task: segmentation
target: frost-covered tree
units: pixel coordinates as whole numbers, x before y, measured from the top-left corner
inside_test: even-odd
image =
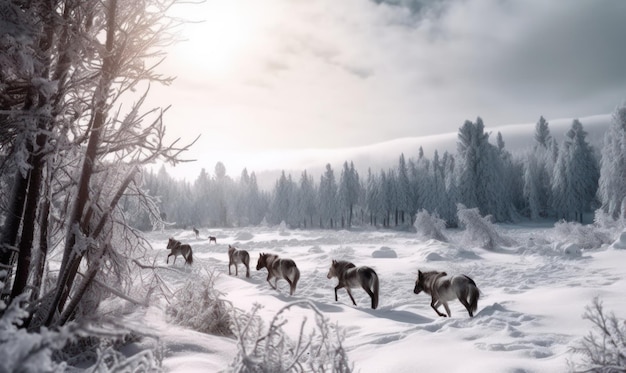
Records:
[[[584,131],[582,123],[578,120],[574,120],[572,126],[566,136],[570,138],[571,143],[568,173],[568,177],[572,185],[572,191],[574,194],[574,204],[575,218],[582,223],[582,214],[589,210],[597,192],[599,175],[599,168],[594,153],[593,149],[586,140],[587,132]]]
[[[409,171],[403,152],[399,159],[397,173],[397,201],[400,212],[400,220],[403,224],[405,220],[405,214],[408,214],[409,218],[411,219],[417,206],[413,202],[413,193],[409,176]]]
[[[547,149],[551,140],[551,136],[549,128],[549,124],[543,116],[541,116],[536,124],[535,129],[534,139],[536,143],[535,147],[541,147]]]
[[[459,130],[457,148],[460,164],[458,168],[458,185],[461,201],[469,207],[478,207],[481,213],[493,215],[499,221],[511,219],[512,208],[507,193],[507,185],[502,182],[505,177],[505,166],[499,154],[499,149],[488,142],[489,134],[484,132],[484,125],[482,119],[478,117],[475,124],[467,120]]]
[[[140,257],[147,244],[129,230],[126,218],[120,211],[120,202],[125,195],[137,197],[151,216],[161,219],[155,204],[139,186],[141,166],[160,159],[177,163],[182,148],[164,143],[163,109],[146,111],[141,108],[148,94],[141,84],[147,81],[168,83],[172,80],[158,74],[154,68],[163,57],[162,48],[171,42],[171,24],[165,16],[167,9],[177,0],[132,2],[106,1],[35,1],[25,2],[4,2],[0,14],[0,25],[10,24],[11,13],[19,17],[21,25],[0,37],[0,43],[24,42],[21,56],[22,70],[14,70],[0,66],[3,79],[0,88],[3,110],[1,121],[11,121],[16,134],[8,142],[9,166],[1,171],[14,173],[10,209],[18,214],[9,214],[2,231],[0,260],[3,267],[16,271],[13,278],[5,277],[11,289],[10,300],[27,293],[34,302],[24,326],[42,326],[56,327],[86,315],[93,317],[100,300],[112,294],[122,296],[133,286],[132,259]],[[45,289],[40,281],[51,250],[59,250],[62,261],[54,280]],[[120,103],[132,100],[136,103],[127,106]],[[10,259],[17,254],[17,265]],[[52,248],[48,244],[60,242]]]
[[[378,222],[378,216],[382,213],[383,209],[383,205],[381,196],[381,192],[379,179],[376,174],[372,173],[371,169],[368,169],[368,172],[366,184],[366,192],[365,201],[367,209],[370,215],[370,225],[376,226]]]
[[[297,226],[299,219],[295,216],[298,208],[295,198],[295,192],[296,186],[289,174],[288,178],[283,170],[279,179],[276,183],[272,195],[273,197],[269,212],[270,222],[277,225],[283,221],[292,226]]]
[[[331,228],[335,227],[337,212],[337,184],[333,169],[330,164],[326,164],[325,172],[320,176],[319,194],[320,228],[325,226]]]
[[[338,189],[338,199],[343,211],[347,213],[347,227],[351,228],[354,212],[354,206],[359,202],[360,189],[359,176],[354,167],[352,161],[348,166],[348,162],[344,162]],[[342,228],[343,226],[343,215],[342,213]]]
[[[568,220],[582,221],[582,214],[589,209],[597,191],[599,173],[597,163],[591,147],[586,140],[586,134],[580,121],[574,120],[566,138],[560,148],[553,174],[552,184],[553,204],[558,217]]]
[[[600,170],[598,196],[603,210],[609,214],[615,219],[624,217],[622,208],[626,202],[626,102],[617,108],[613,114],[611,125],[604,137],[601,153]]]
[[[304,228],[313,227],[313,220],[318,212],[318,202],[317,200],[318,196],[315,184],[312,176],[308,175],[306,169],[302,174],[300,179],[298,197],[298,202],[300,205],[300,210],[302,213]]]

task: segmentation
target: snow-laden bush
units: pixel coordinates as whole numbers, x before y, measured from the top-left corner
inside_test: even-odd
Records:
[[[582,361],[574,366],[572,370],[578,372],[598,372],[609,373],[626,372],[626,321],[618,319],[613,313],[605,314],[601,301],[596,296],[591,306],[587,306],[583,318],[592,322],[593,328],[591,332],[576,346],[572,350],[576,353],[582,354]]]
[[[25,293],[16,297],[8,306],[0,299],[0,372],[64,372],[66,368],[66,363],[55,361],[52,357],[54,352],[63,348],[68,341],[74,337],[75,325],[69,324],[54,331],[42,328],[37,332],[29,332],[22,326],[23,320],[30,315],[22,306],[28,298]],[[0,289],[4,285],[0,281]]]
[[[622,231],[617,239],[612,243],[611,247],[615,249],[621,250],[625,250],[626,248],[626,230]]]
[[[426,239],[433,239],[444,242],[448,242],[448,239],[443,232],[445,231],[446,225],[445,220],[439,218],[438,214],[436,212],[431,215],[425,210],[420,210],[416,215],[414,225],[418,235]]]
[[[254,236],[251,232],[245,231],[239,231],[235,236],[235,240],[240,241],[246,241],[250,240],[254,238]]]
[[[465,232],[463,238],[463,244],[470,246],[474,245],[489,250],[494,250],[501,246],[511,246],[515,242],[509,238],[503,236],[499,233],[491,215],[481,216],[478,208],[474,208],[470,209],[459,203],[457,206],[458,211],[457,214],[461,225],[465,227]]]
[[[353,258],[355,252],[353,248],[349,246],[339,246],[339,247],[331,250],[330,253],[331,257],[338,260],[347,260]]]
[[[599,228],[593,225],[585,225],[575,222],[569,222],[561,221],[556,223],[555,224],[555,234],[559,240],[566,241],[578,244],[583,250],[595,249],[599,248],[604,244],[608,244],[612,243],[611,235],[607,230]]]
[[[342,345],[344,337],[336,326],[329,324],[328,320],[314,304],[307,300],[303,300],[286,305],[276,313],[266,331],[257,313],[261,305],[255,304],[250,314],[238,314],[233,317],[233,330],[238,341],[238,353],[227,371],[239,373],[278,373],[295,372],[336,373],[351,372],[353,368]],[[300,307],[307,307],[312,310],[315,318],[315,326],[308,326],[306,317],[301,323],[297,340],[292,340],[286,333],[283,327],[288,323],[289,319],[287,313],[293,306]]]
[[[166,313],[170,316],[171,320],[178,324],[203,333],[225,336],[232,336],[231,327],[231,315],[230,311],[232,307],[227,301],[223,299],[223,294],[215,288],[215,282],[216,276],[211,272],[188,281],[183,287],[176,292],[173,299],[166,309]]]

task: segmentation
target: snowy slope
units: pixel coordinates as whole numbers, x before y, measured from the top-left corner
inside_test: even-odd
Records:
[[[201,238],[197,240],[191,231],[170,231],[149,233],[157,261],[165,265],[167,237],[172,236],[193,246],[194,254],[194,269],[185,268],[181,257],[170,270],[160,270],[173,291],[204,268],[220,273],[215,284],[237,308],[249,311],[255,302],[264,306],[259,312],[267,321],[287,303],[303,299],[311,300],[332,322],[336,322],[345,333],[344,345],[357,372],[404,372],[427,371],[466,372],[563,372],[568,370],[568,361],[577,359],[569,349],[590,331],[591,324],[581,317],[594,296],[599,296],[606,308],[621,318],[626,317],[626,270],[623,265],[626,258],[626,251],[609,248],[586,252],[580,257],[565,255],[549,227],[501,226],[502,232],[518,244],[494,253],[479,248],[461,247],[462,232],[450,231],[451,243],[419,239],[415,233],[387,231],[282,231],[270,228],[253,228],[201,231]],[[168,323],[162,304],[150,307],[138,320],[160,336],[165,346],[164,368],[171,372],[218,371],[226,367],[236,354],[236,345],[233,339],[202,334]],[[473,278],[482,292],[476,316],[470,319],[459,301],[451,302],[452,318],[439,318],[430,307],[430,297],[424,294],[414,295],[413,289],[418,269],[463,273]],[[368,295],[361,289],[352,290],[358,306],[353,307],[345,290],[339,290],[339,302],[333,301],[336,279],[328,280],[326,276],[331,259],[345,259],[374,268],[380,277],[380,302],[378,310],[370,310]],[[267,272],[255,270],[259,252],[270,252],[295,260],[302,274],[295,297],[289,297],[287,282],[279,281],[279,292],[272,290],[265,280]],[[228,275],[227,244],[235,244],[251,253],[251,278],[246,280],[241,270],[238,277]],[[295,333],[303,316],[311,316],[308,308],[292,308],[287,328]],[[398,258],[372,258],[372,252],[384,246],[395,250]],[[209,233],[217,237],[218,245],[210,244],[206,237]],[[238,242],[236,237],[250,238]]]

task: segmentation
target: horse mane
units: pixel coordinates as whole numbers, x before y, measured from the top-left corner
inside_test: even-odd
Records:
[[[344,269],[353,268],[357,266],[353,263],[348,261],[342,260],[333,260],[333,262],[334,266],[340,268]]]

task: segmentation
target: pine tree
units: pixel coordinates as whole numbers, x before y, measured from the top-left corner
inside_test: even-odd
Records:
[[[616,219],[625,217],[622,209],[626,202],[626,101],[614,111],[611,124],[608,131],[604,136],[603,145],[601,153],[598,199],[600,200],[602,209]]]
[[[334,174],[334,172],[330,164],[327,164],[325,172],[321,175],[319,187],[319,200],[320,222],[320,228],[326,226],[332,229],[336,225],[337,207],[337,183]]]

